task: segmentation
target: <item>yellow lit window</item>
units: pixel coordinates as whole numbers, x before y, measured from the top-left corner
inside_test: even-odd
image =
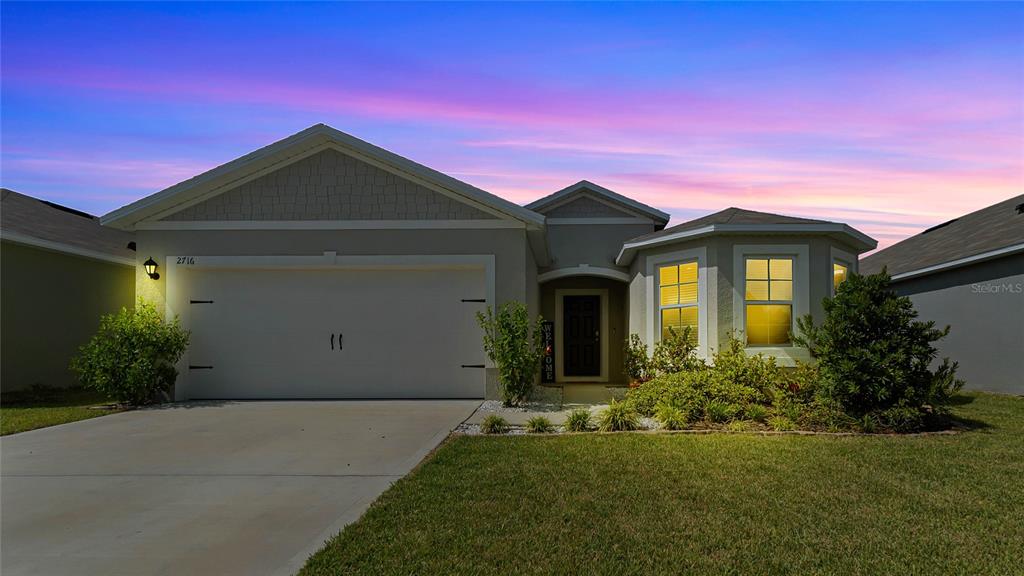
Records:
[[[840,284],[847,279],[849,272],[848,266],[838,262],[833,262],[833,294],[837,290]]]
[[[658,267],[658,290],[661,336],[664,340],[668,336],[670,329],[681,334],[685,327],[689,325],[691,341],[698,342],[698,268],[697,261]]]
[[[746,260],[745,291],[746,333],[748,346],[789,344],[792,319],[793,281],[793,260],[789,258],[752,258]]]

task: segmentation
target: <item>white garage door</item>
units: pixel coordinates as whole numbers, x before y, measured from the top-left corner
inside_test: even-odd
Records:
[[[188,291],[192,341],[188,354],[187,395],[192,398],[478,398],[484,395],[485,377],[481,332],[473,315],[484,307],[485,283],[480,269],[369,270],[192,270]]]

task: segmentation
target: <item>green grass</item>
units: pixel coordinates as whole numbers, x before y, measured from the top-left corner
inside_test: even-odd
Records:
[[[106,415],[121,410],[113,409],[93,409],[89,407],[109,402],[97,393],[79,388],[63,390],[51,389],[17,391],[5,393],[0,398],[0,436]]]
[[[914,437],[836,437],[814,436],[597,434],[556,436],[457,437],[440,448],[428,461],[381,496],[364,515],[309,559],[301,574],[571,574],[1020,574],[1024,554],[1024,399],[990,395],[961,397],[956,414],[986,424],[963,434]]]

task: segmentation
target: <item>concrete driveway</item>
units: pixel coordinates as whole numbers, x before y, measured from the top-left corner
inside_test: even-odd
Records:
[[[0,507],[0,571],[4,576],[37,575],[292,574],[302,566],[306,558],[346,524],[354,521],[383,490],[410,470],[480,404],[475,401],[298,401],[185,404],[123,413],[10,436],[0,439]]]

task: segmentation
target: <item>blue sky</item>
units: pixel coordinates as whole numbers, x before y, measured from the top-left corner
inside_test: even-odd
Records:
[[[1024,5],[1011,3],[715,4],[308,4],[2,3],[2,12],[2,183],[6,187],[96,213],[116,208],[320,121],[523,204],[585,177],[686,219],[730,206],[847,221],[887,244],[941,221],[1024,191]]]

